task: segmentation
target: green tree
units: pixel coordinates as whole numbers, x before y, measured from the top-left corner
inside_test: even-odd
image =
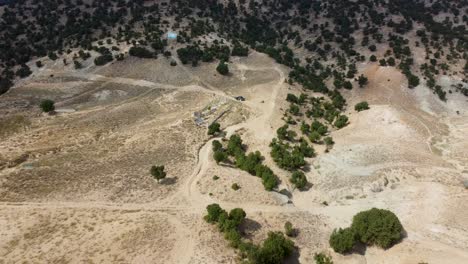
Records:
[[[353,217],[353,222],[351,227],[355,232],[360,241],[368,245],[376,245],[385,249],[390,247],[402,238],[402,234],[403,228],[397,216],[391,211],[382,209],[372,208],[372,209],[365,211],[359,213]]]
[[[334,145],[335,142],[334,142],[332,137],[325,137],[324,140],[325,145],[326,143],[327,148],[328,148]]]
[[[262,246],[258,248],[259,249],[250,253],[249,259],[252,263],[273,264],[279,264],[283,263],[283,260],[292,254],[294,250],[294,242],[284,236],[284,234],[280,232],[269,232],[267,239],[263,242]]]
[[[284,226],[285,232],[286,235],[290,237],[294,237],[296,234],[294,233],[296,233],[291,222],[287,221]]]
[[[208,135],[214,135],[222,131],[220,129],[220,124],[216,122],[213,122],[215,123],[210,124],[208,128]]]
[[[25,64],[24,64],[16,71],[16,75],[21,78],[23,78],[27,77],[32,74],[32,72],[29,67]]]
[[[348,117],[344,115],[340,115],[336,120],[334,124],[336,127],[340,129],[341,128],[345,127],[348,123]]]
[[[365,86],[365,84],[366,86],[368,82],[368,78],[363,75],[360,75],[358,79],[358,83],[361,88]]]
[[[214,151],[213,157],[217,164],[218,164],[222,162],[226,162],[228,160],[228,156],[227,153],[226,153],[222,150],[218,150]]]
[[[323,253],[319,253],[314,255],[314,259],[316,264],[333,264],[332,258],[331,257],[326,255]]]
[[[246,216],[246,214],[244,210],[240,208],[233,208],[229,213],[229,219],[233,220],[236,224],[236,226],[240,225],[244,220]]]
[[[292,183],[299,189],[303,189],[308,183],[307,179],[304,173],[300,171],[294,171],[292,175],[290,181]]]
[[[166,177],[165,167],[163,165],[161,166],[152,166],[150,170],[150,175],[151,173],[152,177],[156,179],[157,181],[158,182]]]
[[[359,112],[361,111],[368,110],[369,108],[369,106],[367,102],[366,101],[362,101],[364,102],[361,102],[355,105],[355,110]]]
[[[216,140],[215,139],[212,143],[212,147],[213,151],[223,150],[223,147],[220,141]]]
[[[342,229],[341,228],[337,230],[335,229],[331,235],[329,241],[330,246],[332,247],[335,252],[343,254],[351,251],[356,241],[356,236],[355,232],[352,228],[348,228]]]
[[[220,61],[220,62],[217,67],[216,69],[218,73],[220,73],[222,75],[227,75],[229,74],[229,70],[228,66],[224,61]]]
[[[207,222],[212,223],[218,222],[220,217],[222,213],[227,213],[218,205],[220,204],[211,204],[207,206],[207,213],[208,213],[204,218]]]
[[[316,131],[314,131],[309,134],[309,138],[311,142],[318,143],[320,141],[321,135]]]
[[[152,52],[144,47],[131,47],[129,50],[129,55],[132,56],[140,58],[153,58],[154,56],[153,52]]]
[[[47,113],[51,112],[55,110],[55,102],[49,99],[44,99],[46,100],[42,100],[40,104],[40,109],[41,107],[42,111]]]

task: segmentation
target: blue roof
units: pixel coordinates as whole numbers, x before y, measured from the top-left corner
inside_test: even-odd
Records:
[[[167,38],[170,39],[177,39],[177,33],[175,32],[168,32],[167,34]]]

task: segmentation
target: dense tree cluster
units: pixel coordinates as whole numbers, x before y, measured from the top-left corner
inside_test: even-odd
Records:
[[[365,57],[357,51],[357,44],[366,47],[373,53],[380,44],[387,44],[391,48],[380,61],[387,65],[398,67],[408,78],[410,88],[419,84],[418,76],[413,72],[418,70],[412,62],[412,51],[405,34],[418,25],[416,46],[422,46],[426,51],[426,59],[437,71],[449,72],[448,63],[457,64],[466,59],[467,38],[466,17],[463,1],[433,1],[428,3],[423,0],[407,1],[401,0],[388,2],[379,0],[345,1],[305,1],[301,0],[262,2],[254,0],[241,2],[213,0],[192,1],[184,0],[173,0],[170,5],[140,0],[66,1],[55,0],[39,2],[32,0],[13,1],[3,8],[0,23],[0,91],[6,91],[12,84],[17,70],[32,59],[47,56],[53,60],[76,49],[96,51],[98,47],[113,45],[112,56],[119,60],[125,58],[118,51],[120,43],[132,44],[150,51],[132,49],[132,53],[146,58],[152,54],[164,53],[168,44],[163,34],[170,28],[178,31],[177,42],[182,45],[187,45],[188,50],[178,53],[182,61],[196,66],[199,61],[210,61],[214,58],[228,62],[230,56],[247,56],[249,48],[266,53],[278,62],[291,68],[289,81],[296,82],[313,91],[327,93],[329,89],[323,81],[334,76],[336,88],[352,89],[351,81],[357,74],[356,63],[364,61]],[[294,55],[293,49],[303,49],[312,55],[304,61]],[[102,65],[111,61],[111,55],[101,54],[95,64]],[[222,37],[208,44],[204,36],[213,32]],[[448,14],[444,21],[435,21],[434,17],[441,13]],[[358,43],[354,36],[361,32],[364,38]],[[29,73],[23,69],[19,73],[20,77]],[[219,44],[223,38],[232,44]],[[397,22],[392,19],[399,16],[403,19]],[[443,98],[441,90],[437,89],[436,93]],[[376,57],[372,54],[371,61],[377,61]],[[312,20],[320,17],[324,19]]]
[[[267,191],[271,191],[279,185],[279,179],[270,168],[263,164],[264,157],[258,151],[249,153],[247,154],[241,138],[240,136],[235,134],[230,137],[226,147],[224,148],[223,144],[217,140],[213,141],[212,145],[213,153],[213,157],[217,163],[233,163],[240,169],[245,171],[254,176],[256,176],[262,179],[262,184]],[[233,162],[228,158],[233,157]]]
[[[280,232],[269,232],[267,237],[260,245],[256,245],[243,238],[239,229],[240,226],[246,217],[246,214],[244,210],[240,208],[233,209],[228,213],[217,204],[211,204],[207,206],[207,215],[203,218],[209,223],[216,224],[219,230],[224,234],[224,238],[228,241],[230,246],[239,250],[240,256],[246,263],[257,264],[267,263],[272,264],[280,264],[294,252],[294,242],[284,236],[284,234]]]
[[[376,245],[385,249],[390,247],[399,241],[402,237],[403,228],[397,216],[390,211],[382,209],[372,208],[372,209],[358,213],[353,217],[353,221],[350,227],[343,229],[334,230],[330,237],[329,244],[336,252],[344,254],[350,252],[356,244],[358,242],[371,246]]]

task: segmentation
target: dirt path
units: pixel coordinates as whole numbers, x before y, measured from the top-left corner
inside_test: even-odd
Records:
[[[281,210],[282,207],[268,206],[264,206],[257,204],[248,204],[244,203],[240,204],[217,201],[208,196],[200,194],[196,184],[205,176],[208,169],[211,165],[211,150],[212,142],[216,139],[211,139],[202,146],[199,151],[197,164],[192,174],[185,184],[183,196],[191,203],[193,207],[203,211],[208,204],[215,202],[229,208],[240,207],[247,211],[256,210],[272,211]],[[248,67],[241,64],[240,67],[244,69],[253,70],[273,70],[277,71],[279,75],[279,79],[273,87],[269,97],[265,101],[266,107],[261,107],[251,102],[246,101],[245,104],[251,108],[256,110],[257,115],[241,123],[225,128],[226,133],[228,137],[237,131],[241,129],[254,132],[255,133],[263,139],[268,139],[274,136],[274,131],[271,129],[267,129],[270,125],[275,108],[278,92],[285,80],[284,73],[278,67],[270,68],[266,68]],[[263,133],[259,133],[259,131],[263,131]]]

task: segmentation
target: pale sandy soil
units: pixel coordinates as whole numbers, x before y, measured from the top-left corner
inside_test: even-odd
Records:
[[[468,176],[468,121],[468,108],[465,98],[450,96],[447,104],[440,102],[422,86],[408,91],[403,76],[393,68],[367,64],[358,65],[371,81],[366,88],[343,92],[348,100],[349,127],[331,132],[336,144],[328,154],[317,145],[318,157],[308,160],[311,165],[307,176],[313,186],[307,191],[294,190],[288,180],[289,173],[276,167],[270,157],[268,145],[282,123],[283,111],[287,108],[286,93],[300,93],[300,87],[285,84],[288,71],[263,55],[255,53],[247,58],[235,59],[230,63],[231,76],[225,77],[215,73],[215,64],[205,64],[195,69],[181,65],[168,68],[166,59],[124,61],[97,70],[92,67],[76,72],[69,69],[45,69],[6,94],[0,100],[0,113],[10,117],[22,115],[16,125],[2,128],[0,146],[0,263],[201,263],[237,263],[236,255],[216,229],[202,220],[206,205],[215,202],[228,209],[239,207],[246,209],[248,219],[242,228],[247,238],[259,243],[269,231],[282,230],[285,222],[290,220],[299,231],[296,241],[299,263],[313,263],[313,255],[321,250],[331,254],[336,263],[468,263],[468,195],[460,181]],[[362,252],[344,256],[333,253],[328,246],[328,238],[333,229],[349,225],[354,214],[373,207],[389,209],[398,214],[407,234],[401,243],[388,250],[371,247]],[[264,190],[259,179],[237,169],[216,165],[212,158],[211,140],[206,134],[206,124],[226,112],[219,120],[227,135],[239,132],[250,151],[260,150],[266,162],[282,180],[281,187],[292,192],[292,198]],[[36,106],[42,97],[53,98],[62,112],[54,116],[41,115]],[[169,178],[158,184],[149,177],[148,169],[154,164],[165,164]],[[195,111],[207,113],[205,126],[197,126],[192,119]],[[372,109],[359,113],[354,111],[354,103],[368,100]],[[238,102],[232,99],[236,95],[244,95],[248,101]],[[242,188],[237,191],[231,189],[232,183],[238,183]],[[221,178],[214,182],[214,174]]]

